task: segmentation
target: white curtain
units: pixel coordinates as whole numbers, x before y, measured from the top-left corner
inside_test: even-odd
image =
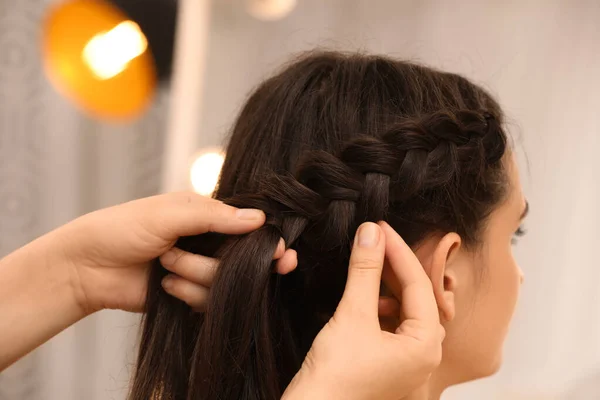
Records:
[[[600,271],[596,255],[600,240],[600,159],[598,152],[600,93],[600,3],[593,0],[468,1],[300,0],[297,8],[286,20],[262,23],[246,15],[242,0],[217,0],[214,5],[201,126],[197,135],[200,146],[212,147],[221,143],[248,91],[293,54],[319,46],[343,50],[365,50],[423,62],[465,75],[489,87],[499,98],[511,120],[511,130],[517,140],[526,191],[532,210],[527,226],[530,233],[515,251],[527,278],[507,346],[504,368],[497,376],[449,390],[445,399],[599,399],[600,391],[592,385],[573,387],[600,368],[600,303],[597,296]],[[160,122],[165,114],[160,101],[152,113],[138,125],[118,130],[97,125],[81,118],[48,88],[41,76],[34,44],[43,0],[0,0],[0,129],[2,164],[0,179],[0,247],[6,252],[36,235],[87,210],[154,191],[161,140],[146,142],[146,137],[160,137]],[[64,333],[0,377],[0,399],[94,400],[124,399],[134,353],[135,318],[121,313],[101,313]],[[26,69],[10,63],[25,63]],[[567,391],[584,396],[563,395]]]
[[[162,91],[158,94],[151,109],[143,118],[131,125],[119,126],[98,123],[83,116],[49,86],[42,72],[39,45],[41,22],[50,0],[0,0],[0,252],[2,256],[40,235],[86,212],[135,198],[154,194],[159,191],[162,147],[167,107],[166,94]],[[0,400],[90,400],[123,399],[127,390],[130,366],[134,361],[137,332],[137,316],[118,312],[104,312],[93,316],[68,329],[0,375]],[[1,343],[0,350],[9,344]]]

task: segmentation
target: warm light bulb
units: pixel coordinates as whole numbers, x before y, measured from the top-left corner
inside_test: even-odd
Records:
[[[83,59],[95,76],[102,80],[109,79],[123,72],[131,61],[145,52],[148,46],[147,41],[139,26],[134,21],[124,21],[108,31],[100,33],[91,38],[86,45],[83,51]]]
[[[67,1],[56,1],[57,5],[50,10],[44,22],[42,44],[45,72],[54,86],[82,110],[95,117],[118,122],[125,122],[137,117],[148,108],[157,84],[157,73],[154,58],[150,51],[151,47],[139,26],[111,1],[105,0],[71,0]]]
[[[191,182],[195,192],[205,196],[210,196],[213,192],[218,182],[220,173],[224,160],[224,155],[219,152],[208,152],[202,154],[196,158],[191,167],[190,174]]]
[[[246,0],[247,8],[248,12],[254,17],[261,20],[272,21],[282,19],[292,12],[297,3],[297,0]]]

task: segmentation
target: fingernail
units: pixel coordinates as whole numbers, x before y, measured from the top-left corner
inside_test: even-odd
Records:
[[[236,211],[236,214],[239,219],[246,220],[257,220],[262,219],[264,218],[264,214],[261,210],[251,209],[240,209]]]
[[[169,275],[162,280],[162,285],[165,291],[169,292],[173,287],[173,280]]]
[[[365,223],[359,227],[358,234],[358,246],[366,248],[374,247],[379,241],[380,234],[378,226],[372,223]]]
[[[173,265],[176,259],[176,255],[174,251],[172,250],[170,250],[161,257],[161,261],[163,264],[164,265],[169,265],[167,266]]]

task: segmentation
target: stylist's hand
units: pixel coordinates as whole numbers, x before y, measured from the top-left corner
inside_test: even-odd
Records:
[[[389,225],[366,223],[359,228],[351,257],[346,288],[342,299],[333,317],[317,336],[301,369],[285,392],[284,399],[293,399],[396,400],[407,395],[425,382],[441,360],[444,331],[439,322],[439,315],[430,281],[413,252]],[[404,319],[394,333],[382,331],[378,317],[378,306],[384,258],[391,271],[386,271],[386,279],[397,279],[390,286],[396,297],[401,300],[401,309],[398,314]]]
[[[152,260],[160,256],[164,266],[172,272],[163,283],[167,291],[197,309],[201,309],[207,297],[217,260],[187,253],[173,247],[179,237],[201,234],[210,231],[228,234],[243,234],[259,228],[265,221],[264,212],[256,210],[239,210],[215,200],[192,193],[172,193],[137,200],[90,213],[60,228],[54,233],[58,238],[69,268],[78,302],[87,313],[106,308],[133,311],[143,311],[147,287],[148,272]],[[277,269],[283,273],[294,268],[296,257],[292,250],[286,252],[282,240],[274,256],[278,260]]]

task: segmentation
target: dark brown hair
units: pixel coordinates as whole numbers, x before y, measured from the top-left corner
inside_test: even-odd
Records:
[[[506,195],[506,177],[503,159],[507,146],[500,107],[486,91],[460,76],[381,56],[328,52],[305,55],[259,86],[249,98],[234,126],[216,197],[236,206],[261,208],[268,216],[266,225],[251,234],[229,237],[213,234],[181,239],[177,245],[185,250],[221,258],[204,315],[191,312],[189,307],[161,291],[160,282],[167,272],[158,264],[150,276],[146,315],[131,400],[162,399],[279,399],[301,364],[317,333],[332,315],[344,290],[351,240],[361,222],[385,220],[413,247],[430,234],[458,232],[466,245],[476,246],[486,218]],[[298,269],[286,276],[274,274],[271,258],[280,237],[298,253]]]

